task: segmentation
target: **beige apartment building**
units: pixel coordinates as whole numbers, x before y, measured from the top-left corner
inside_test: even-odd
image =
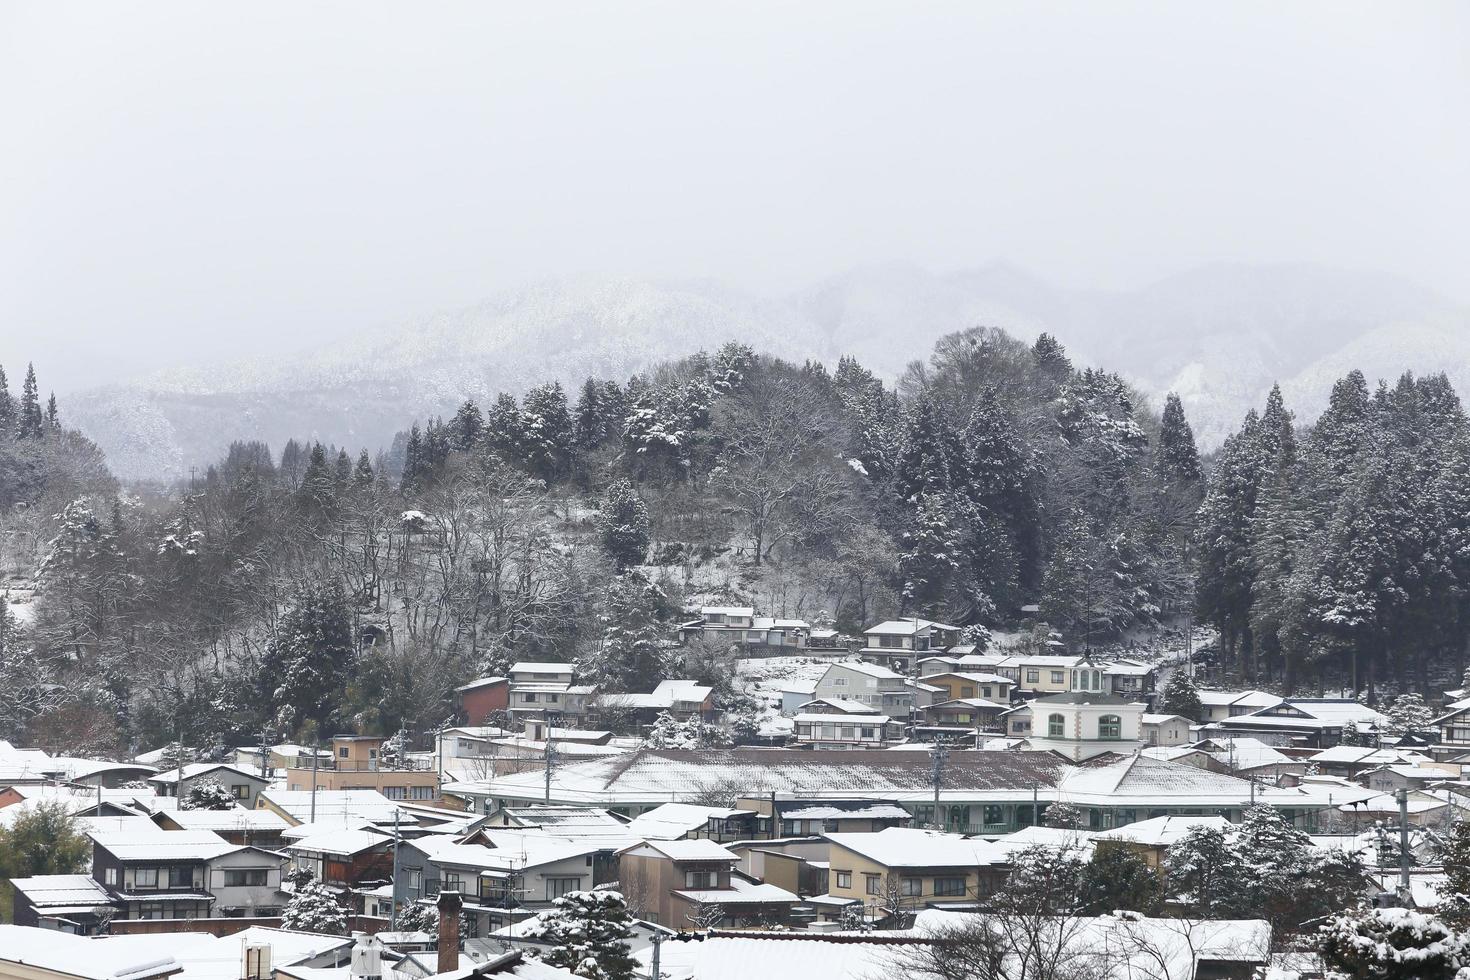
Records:
[[[338,735],[332,738],[330,760],[323,758],[315,769],[309,766],[287,768],[287,789],[292,791],[329,790],[375,790],[388,799],[438,803],[440,798],[438,773],[430,768],[415,768],[385,767],[381,760],[383,739],[379,736]]]

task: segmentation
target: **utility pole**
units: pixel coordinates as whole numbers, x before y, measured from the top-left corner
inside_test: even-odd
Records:
[[[1408,822],[1408,789],[1399,789],[1395,794],[1399,806],[1400,824],[1400,886],[1406,900],[1410,893],[1410,860]]]
[[[660,980],[660,971],[661,945],[663,941],[663,937],[661,932],[656,926],[652,934],[652,951],[650,980]]]
[[[319,735],[314,735],[312,766],[312,786],[310,804],[310,822],[315,823],[316,819],[316,806],[318,782],[319,755],[320,743]]]
[[[399,852],[400,834],[399,823],[401,811],[395,805],[393,828],[393,865],[391,889],[390,922],[390,931],[397,931],[398,899],[397,887],[399,868]]]
[[[553,762],[556,755],[552,737],[553,730],[548,720],[546,732],[545,759],[544,784],[544,801],[548,806],[551,802],[551,787]]]
[[[948,750],[942,743],[936,743],[931,752],[931,775],[934,791],[933,801],[934,811],[933,823],[936,828],[942,829],[943,825],[940,807],[940,797],[942,782],[943,766],[948,756]]]

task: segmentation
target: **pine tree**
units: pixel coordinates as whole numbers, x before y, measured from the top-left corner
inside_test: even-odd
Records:
[[[508,465],[524,467],[526,435],[526,420],[514,395],[502,392],[486,414],[484,440],[487,451]]]
[[[1466,940],[1434,915],[1414,909],[1398,908],[1372,908],[1343,912],[1330,918],[1319,927],[1314,941],[1331,976],[1367,980],[1449,980],[1463,975],[1460,966],[1468,952]]]
[[[568,893],[554,900],[552,908],[541,914],[535,922],[525,928],[524,934],[541,942],[546,949],[538,955],[547,964],[563,968],[589,980],[633,980],[637,963],[631,953],[632,921],[622,894],[611,891],[577,891]]]
[[[46,421],[48,429],[55,431],[60,430],[60,423],[57,402],[54,392],[49,394],[46,410]]]
[[[1193,483],[1201,479],[1202,472],[1192,429],[1185,416],[1181,401],[1177,394],[1171,392],[1167,395],[1160,425],[1157,456],[1161,470],[1167,478],[1177,483]]]
[[[1071,375],[1073,368],[1063,345],[1050,334],[1043,332],[1037,338],[1031,351],[1038,372],[1051,381],[1058,384],[1065,382]]]
[[[6,437],[15,432],[17,420],[16,415],[16,404],[8,386],[8,379],[2,366],[0,366],[0,438]]]
[[[610,485],[602,501],[597,522],[600,544],[619,572],[645,561],[649,544],[650,521],[647,508],[628,480],[620,478]]]
[[[589,377],[584,383],[577,401],[574,413],[574,442],[579,449],[588,450],[597,448],[603,441],[605,430],[601,390],[597,382]]]
[[[428,470],[428,465],[425,457],[422,433],[416,422],[411,428],[405,446],[404,466],[401,479],[401,489],[406,492],[418,489]]]
[[[217,780],[200,780],[191,784],[185,796],[178,804],[180,810],[229,810],[236,808],[236,801],[230,790]]]
[[[44,416],[39,397],[37,381],[33,365],[28,365],[18,412],[16,434],[19,439],[40,439],[44,433]]]
[[[334,893],[319,881],[310,881],[297,888],[282,913],[282,927],[289,930],[334,935],[342,935],[346,932],[347,922],[346,912]]]
[[[1157,915],[1163,906],[1164,896],[1161,877],[1143,858],[1131,849],[1115,844],[1098,844],[1092,858],[1081,871],[1079,891],[1083,902],[1082,913],[1092,915],[1107,915],[1119,910],[1133,911],[1147,915]]]
[[[1162,705],[1162,713],[1178,715],[1195,722],[1202,721],[1203,707],[1197,689],[1184,668],[1173,670],[1164,690]]]
[[[360,453],[353,472],[352,481],[355,487],[360,491],[370,490],[376,480],[373,467],[367,449],[363,448]]]
[[[261,676],[269,689],[263,692],[265,702],[275,710],[282,730],[298,730],[310,722],[320,731],[329,730],[342,705],[354,658],[351,614],[344,591],[338,582],[302,589],[280,621],[263,657]]]
[[[450,423],[451,436],[455,450],[468,451],[478,443],[484,431],[484,420],[480,410],[473,400],[466,400],[457,411]]]
[[[610,692],[649,691],[664,679],[666,666],[661,646],[662,631],[655,615],[664,598],[653,585],[635,572],[628,572],[614,579],[604,595],[600,620],[604,626],[601,646],[581,665],[586,681]]]
[[[529,389],[523,400],[521,412],[524,426],[522,463],[530,474],[551,483],[565,476],[574,442],[573,426],[564,391],[559,383],[554,382]]]

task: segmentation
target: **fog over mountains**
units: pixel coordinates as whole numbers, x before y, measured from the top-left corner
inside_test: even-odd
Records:
[[[288,359],[276,357],[165,372],[127,384],[72,393],[63,403],[69,420],[101,445],[117,475],[134,479],[179,477],[218,458],[233,439],[265,439],[277,451],[290,436],[377,450],[411,420],[450,411],[467,397],[486,403],[500,390],[518,391],[557,378],[571,391],[588,375],[622,379],[652,364],[738,339],[760,352],[832,362],[845,353],[891,379],[946,333],[983,323],[1029,339],[1046,329],[1067,344],[1075,363],[1100,365],[1124,374],[1156,401],[1171,389],[1180,393],[1203,448],[1214,448],[1278,379],[1300,419],[1316,416],[1334,379],[1356,366],[1374,377],[1445,369],[1462,392],[1470,391],[1470,313],[1433,292],[1391,277],[1302,266],[1210,266],[1173,276],[1136,291],[1114,292],[1061,288],[1011,266],[999,265],[939,275],[901,264],[858,269],[789,295],[770,298],[710,281],[680,282],[584,277],[540,283],[498,294],[471,308],[442,313]]]

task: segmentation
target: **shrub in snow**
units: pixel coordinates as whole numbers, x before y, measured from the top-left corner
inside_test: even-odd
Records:
[[[644,747],[659,749],[692,749],[728,747],[732,741],[729,734],[719,727],[705,724],[695,717],[681,722],[666,711],[660,713],[644,742]]]
[[[1437,917],[1416,910],[1390,908],[1365,910],[1331,917],[1320,928],[1316,942],[1326,965],[1339,975],[1352,980],[1453,980],[1467,957],[1465,942]]]
[[[631,952],[632,923],[623,895],[613,891],[579,892],[569,893],[555,900],[552,908],[524,928],[523,935],[547,943],[550,948],[538,954],[545,963],[563,968],[589,980],[631,980],[636,964]]]
[[[201,780],[191,785],[184,798],[180,800],[179,810],[225,810],[233,808],[236,800],[229,790],[216,780]]]
[[[333,893],[319,882],[310,881],[297,887],[282,916],[282,927],[288,929],[342,936],[346,930],[346,912]]]
[[[1083,825],[1083,815],[1080,809],[1072,804],[1064,802],[1055,802],[1046,807],[1043,816],[1043,825],[1050,828],[1071,829],[1080,829]]]

